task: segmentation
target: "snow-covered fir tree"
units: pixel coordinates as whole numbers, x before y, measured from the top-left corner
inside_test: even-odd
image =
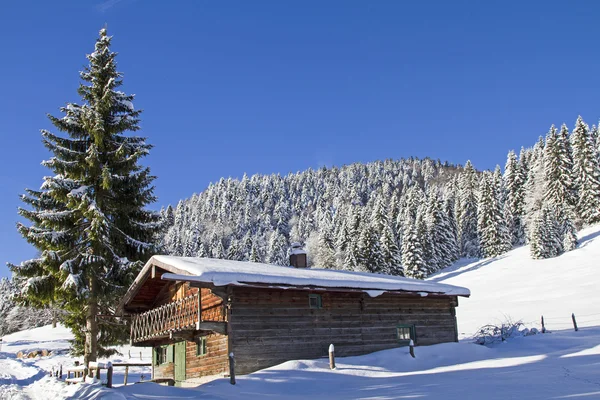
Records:
[[[526,236],[530,241],[530,229],[534,224],[533,220],[536,218],[537,213],[542,207],[545,191],[545,183],[544,162],[543,157],[545,144],[544,137],[540,136],[538,142],[536,143],[528,156],[527,164],[528,166],[525,184],[525,228]]]
[[[571,137],[571,141],[573,149],[573,168],[577,197],[576,208],[578,216],[583,223],[590,224],[600,222],[600,169],[596,150],[590,136],[588,127],[580,116],[577,120]]]
[[[477,229],[477,206],[478,180],[477,173],[470,161],[467,161],[464,170],[460,175],[459,180],[459,203],[457,212],[459,243],[461,250],[461,256],[471,258],[478,257],[480,253],[479,241]]]
[[[512,149],[508,154],[504,174],[504,185],[506,189],[506,199],[504,208],[505,212],[505,218],[510,235],[512,245],[517,246],[525,243],[524,220],[525,182],[525,175],[522,165],[518,161],[515,153]]]
[[[496,256],[502,254],[511,248],[510,238],[508,234],[500,201],[500,197],[497,193],[498,188],[493,175],[489,173],[484,173],[480,183],[480,192],[478,206],[478,228],[481,252],[483,256],[488,257]]]
[[[410,278],[423,279],[427,276],[427,268],[423,259],[423,253],[421,245],[421,241],[417,235],[417,232],[413,221],[406,221],[405,228],[403,235],[402,254],[402,261],[405,276]]]
[[[40,306],[54,304],[68,312],[63,321],[75,333],[74,352],[83,355],[86,363],[106,354],[105,347],[128,337],[128,332],[124,325],[98,323],[98,314],[112,315],[118,301],[147,258],[157,251],[155,240],[162,226],[158,214],[145,209],[146,205],[154,201],[152,182],[154,178],[148,168],[139,165],[140,159],[148,154],[151,147],[144,138],[125,133],[138,131],[140,111],[133,107],[134,96],[118,90],[122,83],[122,75],[117,69],[115,60],[116,54],[110,50],[111,38],[102,28],[93,53],[88,55],[89,64],[80,74],[82,82],[78,90],[82,104],[69,103],[60,110],[65,114],[62,118],[49,116],[51,122],[64,136],[42,130],[43,143],[54,156],[43,163],[55,175],[46,177],[40,190],[28,190],[21,200],[29,207],[18,209],[21,215],[31,221],[30,225],[18,224],[18,231],[40,251],[40,257],[10,267],[18,276],[26,279],[21,291],[30,303]]]

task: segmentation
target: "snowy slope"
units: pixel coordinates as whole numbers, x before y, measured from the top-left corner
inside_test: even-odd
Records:
[[[498,323],[509,317],[515,320],[521,320],[528,326],[541,328],[540,319],[543,314],[547,329],[567,329],[572,327],[571,314],[575,313],[579,326],[600,326],[600,225],[582,230],[579,235],[579,248],[552,259],[536,260],[530,259],[528,246],[521,247],[499,257],[474,261],[463,261],[436,274],[429,280],[466,287],[472,291],[469,299],[460,298],[457,313],[459,331],[462,337],[469,337],[481,326],[488,323]]]

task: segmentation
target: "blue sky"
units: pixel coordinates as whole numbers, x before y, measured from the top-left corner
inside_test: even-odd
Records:
[[[598,19],[600,3],[589,1],[566,2],[356,1],[148,1],[136,0],[6,2],[0,14],[1,56],[0,71],[0,158],[0,262],[19,262],[36,254],[16,232],[18,196],[26,188],[38,188],[47,172],[39,163],[48,156],[40,141],[39,129],[52,127],[44,114],[58,114],[58,107],[77,100],[78,75],[94,45],[98,30],[107,23],[127,92],[137,94],[136,108],[143,108],[142,132],[156,148],[145,161],[156,175],[157,208],[190,196],[223,176],[241,177],[243,173],[285,173],[323,166],[412,156],[437,158],[460,164],[470,158],[478,169],[504,165],[507,150],[531,145],[552,123],[573,125],[578,113],[591,125],[599,120],[600,59]],[[2,264],[0,276],[9,274]]]

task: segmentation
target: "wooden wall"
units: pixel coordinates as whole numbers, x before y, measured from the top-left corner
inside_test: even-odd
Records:
[[[186,350],[186,380],[207,376],[227,373],[229,368],[228,360],[227,337],[228,336],[216,333],[207,336],[207,354],[203,356],[196,356],[196,343],[187,341]]]
[[[236,373],[245,374],[289,360],[317,358],[327,356],[328,346],[333,342],[338,356],[358,355],[400,346],[396,333],[396,324],[414,324],[416,329],[416,345],[425,345],[457,341],[455,310],[457,302],[455,297],[434,297],[404,296],[387,293],[374,298],[362,293],[324,292],[313,292],[322,295],[322,309],[309,308],[308,291],[249,288],[235,287],[233,294],[233,302],[231,310],[231,346],[236,358]]]
[[[202,331],[195,331],[188,334],[190,340],[186,340],[186,381],[211,375],[222,374],[229,371],[228,359],[227,336],[221,334]],[[210,290],[205,288],[200,289],[191,287],[188,282],[172,284],[162,292],[155,302],[155,307],[186,297],[201,290],[202,320],[225,322],[225,309],[221,298],[213,294]],[[174,378],[174,364],[170,362],[165,364],[153,366],[153,379]],[[205,335],[207,339],[207,354],[203,356],[196,356],[196,343],[192,338]],[[182,341],[182,338],[170,340],[165,339],[155,344],[162,345]]]

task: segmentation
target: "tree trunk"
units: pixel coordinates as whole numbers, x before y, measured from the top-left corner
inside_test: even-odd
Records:
[[[98,325],[97,321],[98,307],[96,295],[97,290],[95,277],[90,280],[90,296],[88,300],[86,319],[85,344],[84,347],[84,365],[88,366],[90,361],[97,361],[97,355]]]

